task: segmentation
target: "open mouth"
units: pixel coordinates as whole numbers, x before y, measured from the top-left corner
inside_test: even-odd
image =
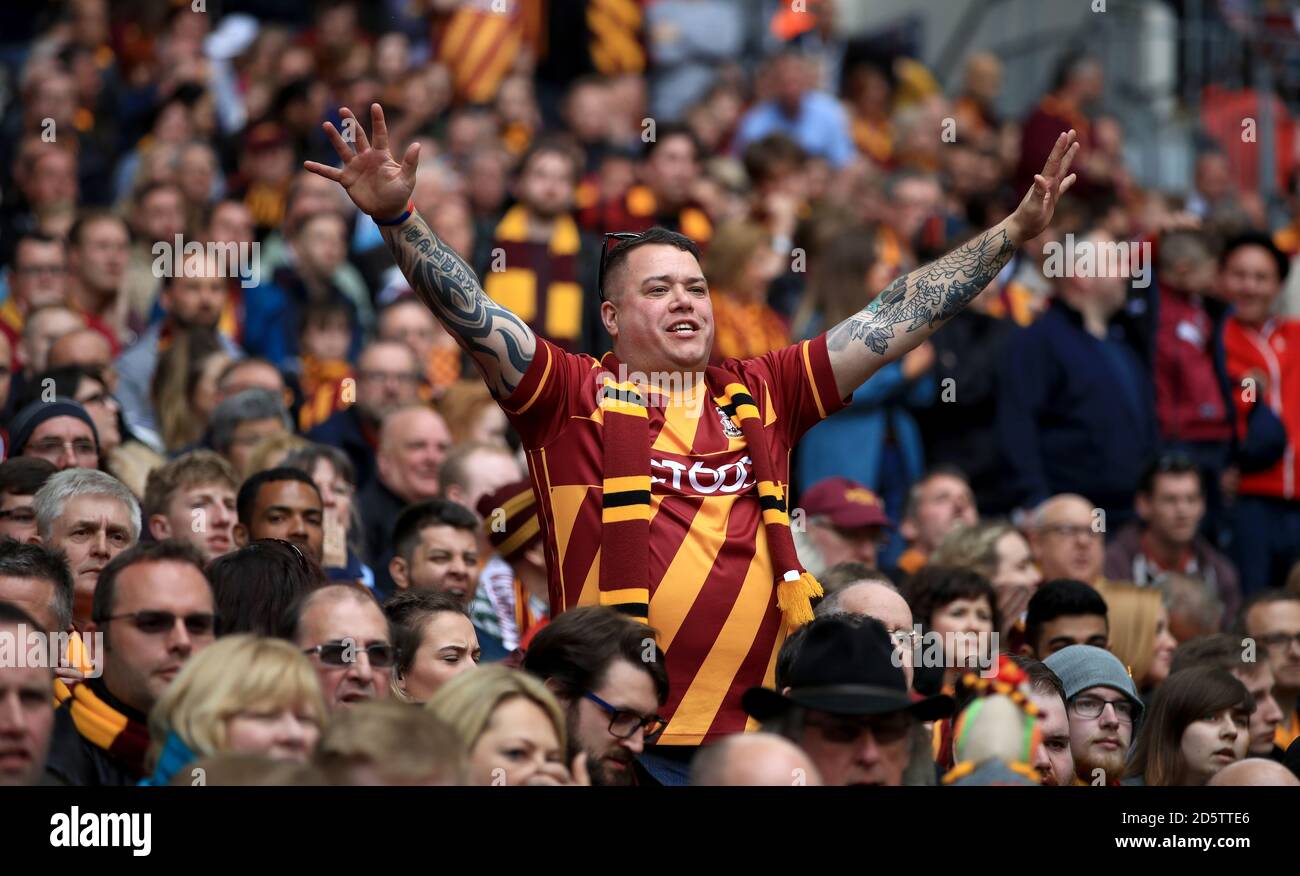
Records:
[[[373,698],[367,692],[357,691],[351,691],[340,696],[340,702],[351,705],[356,703],[368,701]]]
[[[672,324],[666,329],[667,333],[683,338],[695,337],[699,333],[700,327],[698,323],[693,320],[679,320]]]
[[[1219,759],[1223,759],[1231,761],[1236,759],[1236,755],[1233,749],[1226,748],[1215,751],[1213,756]]]

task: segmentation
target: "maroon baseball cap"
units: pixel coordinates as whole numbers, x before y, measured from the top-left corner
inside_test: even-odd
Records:
[[[867,487],[849,478],[837,476],[821,480],[803,493],[800,505],[808,516],[825,516],[836,527],[846,529],[874,526],[894,527],[893,523],[885,512],[883,500]]]

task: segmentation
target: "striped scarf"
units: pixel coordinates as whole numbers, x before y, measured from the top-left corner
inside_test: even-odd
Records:
[[[92,688],[94,681],[74,685],[71,690],[71,716],[79,733],[86,741],[107,752],[139,778],[145,775],[144,761],[150,741],[149,732],[146,723],[122,713],[96,694]]]
[[[641,622],[647,622],[650,597],[649,535],[651,511],[651,494],[649,421],[646,397],[636,383],[619,383],[612,375],[620,372],[618,359],[610,352],[601,363],[606,373],[598,402],[603,414],[603,493],[599,580],[599,604],[611,606]],[[769,553],[776,576],[777,605],[792,628],[813,620],[810,599],[822,596],[822,589],[812,574],[800,567],[791,533],[784,485],[776,481],[760,412],[749,390],[733,374],[717,367],[706,368],[705,384],[714,401],[742,433],[752,456]]]

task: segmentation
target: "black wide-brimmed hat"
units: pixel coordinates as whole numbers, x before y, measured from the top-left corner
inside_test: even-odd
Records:
[[[742,706],[749,715],[760,721],[778,716],[795,706],[841,715],[868,716],[907,711],[919,720],[928,721],[950,716],[955,710],[954,699],[943,695],[917,699],[909,692],[903,668],[895,663],[895,646],[887,630],[879,621],[869,617],[856,624],[842,617],[828,617],[812,621],[804,636],[804,640],[788,672],[789,692],[784,695],[770,688],[752,687],[742,697]]]

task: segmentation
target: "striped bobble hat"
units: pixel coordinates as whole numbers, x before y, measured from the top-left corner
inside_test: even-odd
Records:
[[[525,479],[504,486],[481,497],[475,507],[483,520],[489,541],[498,555],[508,563],[516,562],[525,552],[539,541],[541,536],[535,498],[530,481]]]

